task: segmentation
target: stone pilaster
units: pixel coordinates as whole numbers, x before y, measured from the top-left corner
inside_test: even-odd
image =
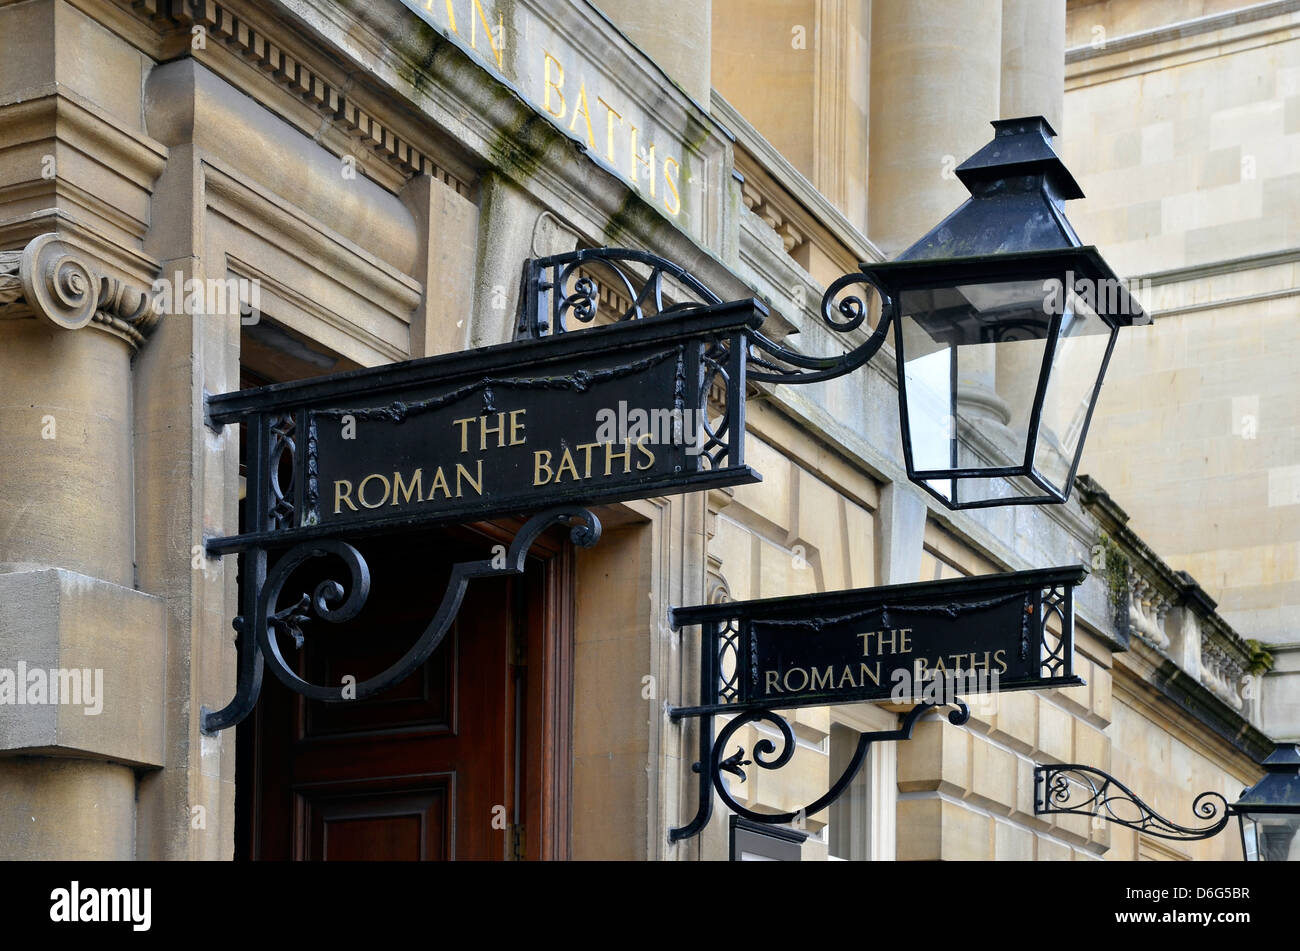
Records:
[[[158,321],[150,289],[117,277],[113,267],[81,242],[55,232],[33,237],[22,250],[0,252],[0,510],[8,515],[0,539],[0,753],[0,779],[11,792],[0,805],[0,853],[29,858],[134,858],[135,768],[163,765],[163,610],[161,600],[134,589],[134,490],[128,477],[132,464],[131,361]]]

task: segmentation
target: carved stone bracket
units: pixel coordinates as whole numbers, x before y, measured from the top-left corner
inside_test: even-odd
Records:
[[[781,238],[786,253],[792,255],[807,240],[807,236],[799,229],[796,223],[788,219],[750,180],[746,179],[742,186],[742,199],[747,208],[756,214]]]
[[[0,319],[33,316],[61,329],[76,330],[92,324],[124,339],[134,347],[140,347],[159,320],[151,289],[132,284],[111,275],[94,254],[66,237],[49,233],[35,237],[22,250],[0,252]]]

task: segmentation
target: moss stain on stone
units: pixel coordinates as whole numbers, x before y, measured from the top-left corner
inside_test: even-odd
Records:
[[[558,135],[544,118],[533,113],[527,117],[515,128],[492,135],[487,145],[495,166],[521,182],[531,180],[542,166],[551,136]],[[493,91],[494,100],[514,99],[510,92],[501,86]],[[541,139],[541,144],[534,144],[533,139]]]
[[[1127,604],[1129,558],[1107,533],[1102,532],[1098,538],[1097,555],[1094,559],[1094,564],[1100,568],[1106,581],[1110,604],[1117,609]]]

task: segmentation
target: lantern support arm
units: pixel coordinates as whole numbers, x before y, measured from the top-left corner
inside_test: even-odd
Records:
[[[600,247],[525,261],[515,339],[540,338],[572,331],[605,315],[615,322],[638,320],[723,303],[723,298],[680,265],[652,253],[626,248]],[[864,265],[864,271],[847,273],[833,281],[823,294],[819,309],[820,326],[838,342],[864,325],[870,312],[869,289],[875,292],[881,303],[881,317],[868,336],[837,355],[814,356],[776,342],[758,330],[748,330],[747,380],[754,382],[802,384],[828,380],[851,373],[869,361],[883,346],[893,320],[893,301]]]
[[[1035,765],[1035,815],[1064,814],[1099,818],[1145,834],[1172,840],[1193,841],[1212,838],[1225,828],[1236,811],[1223,795],[1212,791],[1201,792],[1193,802],[1193,811],[1197,818],[1209,821],[1208,825],[1197,827],[1178,824],[1160,815],[1116,778],[1098,768],[1077,764]]]

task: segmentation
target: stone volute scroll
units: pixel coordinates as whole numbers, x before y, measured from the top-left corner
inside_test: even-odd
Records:
[[[69,238],[53,232],[36,236],[22,250],[0,251],[0,319],[34,317],[66,330],[80,329],[92,324],[121,338],[138,348],[156,325],[159,318],[150,288],[119,279],[90,250]]]

